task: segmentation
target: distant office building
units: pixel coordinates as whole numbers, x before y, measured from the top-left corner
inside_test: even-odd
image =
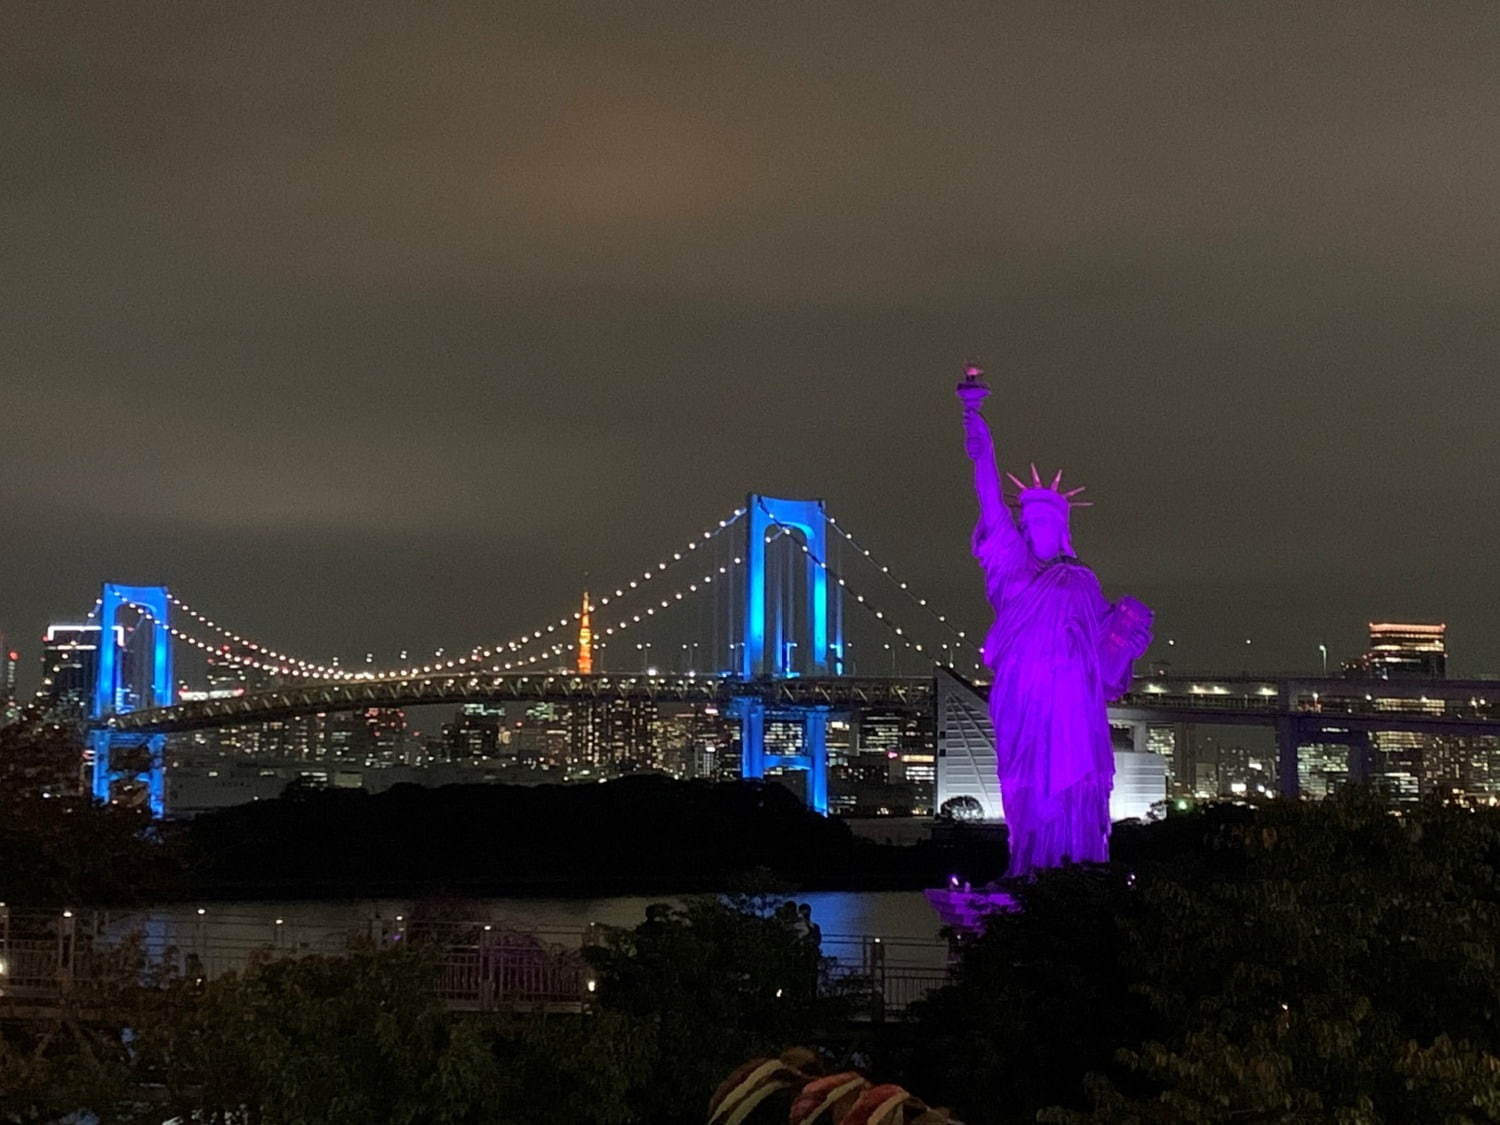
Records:
[[[1146,750],[1161,757],[1166,769],[1168,778],[1174,792],[1186,791],[1190,780],[1184,777],[1185,756],[1178,746],[1185,746],[1186,734],[1175,725],[1150,725],[1147,731]]]
[[[1211,728],[1207,730],[1188,724],[1184,728],[1182,766],[1190,769],[1189,777],[1173,776],[1184,783],[1178,790],[1206,799],[1218,796],[1265,795],[1275,790],[1274,765],[1277,756],[1271,732],[1242,728]],[[1149,734],[1146,748],[1151,749]]]
[[[657,716],[653,738],[655,754],[663,769],[672,776],[681,779],[719,779],[733,739],[729,726],[715,704],[697,704]]]
[[[586,698],[574,704],[568,711],[568,746],[567,763],[569,772],[585,774],[605,772],[607,763],[605,730],[606,726],[605,712],[606,703]]]
[[[604,741],[610,765],[618,772],[627,773],[661,768],[661,764],[655,750],[654,737],[658,708],[653,700],[610,700],[604,709],[605,717]]]
[[[95,624],[60,624],[49,625],[43,639],[42,664],[42,682],[38,692],[38,700],[46,711],[62,719],[76,719],[87,715],[98,669],[98,653],[102,627]],[[122,664],[127,663],[123,628],[117,625],[113,631],[114,642],[122,651]],[[122,681],[129,682],[127,675],[122,675]]]
[[[572,741],[571,711],[552,703],[538,703],[527,708],[522,716],[509,726],[510,746],[516,758],[516,764],[527,769],[567,771],[569,764]]]
[[[873,758],[883,756],[886,766],[883,781],[890,790],[877,799],[877,808],[900,809],[915,815],[930,815],[934,810],[934,790],[937,760],[935,732],[929,715],[904,711],[868,712],[859,715],[855,725],[855,762],[865,771]]]
[[[1443,750],[1442,741],[1434,736],[1412,732],[1377,732],[1372,739],[1372,780],[1395,800],[1415,801],[1438,785],[1446,792],[1464,788],[1466,780],[1453,781],[1453,775],[1467,773],[1460,761],[1454,761],[1454,754]],[[1446,624],[1373,623],[1369,624],[1369,648],[1357,663],[1358,675],[1389,681],[1444,678],[1446,674]],[[1440,701],[1375,698],[1375,708],[1408,711],[1416,707],[1434,714],[1442,714],[1445,705]]]
[[[446,760],[454,761],[497,758],[501,753],[502,745],[509,749],[509,732],[505,730],[506,712],[504,706],[483,702],[463,704],[452,722],[443,726],[443,738]]]
[[[653,745],[658,708],[654,701],[641,699],[584,700],[572,708],[569,718],[569,744],[568,760],[570,772],[603,775],[623,774],[662,767]]]
[[[407,728],[404,710],[394,708],[368,708],[361,711],[349,713],[332,713],[316,716],[317,722],[309,732],[311,745],[307,754],[292,756],[376,765],[405,764]]]
[[[1319,799],[1332,795],[1349,782],[1350,747],[1342,744],[1305,743],[1298,747],[1297,764],[1299,794],[1306,798]]]
[[[397,708],[371,708],[359,713],[363,719],[368,741],[368,747],[364,756],[366,761],[383,765],[407,764],[407,741],[408,731],[405,710]]]
[[[17,673],[20,657],[19,652],[4,645],[3,638],[0,638],[0,725],[14,721],[18,716],[20,708],[16,693]]]
[[[1413,679],[1440,679],[1446,676],[1446,624],[1369,623],[1369,649],[1355,664],[1354,670],[1371,677],[1390,680]]]
[[[854,752],[854,726],[848,716],[830,716],[827,726],[826,743],[829,767],[832,769],[845,763]]]

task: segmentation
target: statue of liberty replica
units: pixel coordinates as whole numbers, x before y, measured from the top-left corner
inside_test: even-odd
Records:
[[[1022,876],[1070,862],[1107,861],[1114,762],[1106,704],[1129,689],[1132,661],[1143,654],[1151,641],[1151,610],[1128,596],[1110,604],[1092,570],[1077,558],[1070,538],[1069,517],[1083,488],[1064,488],[1060,471],[1047,483],[1032,464],[1028,482],[1006,473],[1017,489],[1018,519],[1007,506],[990,432],[980,408],[989,393],[979,366],[970,364],[956,392],[962,403],[966,451],[973,464],[979,514],[972,543],[996,617],[982,648],[982,658],[994,677],[989,697],[1002,804],[1010,842],[1009,876]]]

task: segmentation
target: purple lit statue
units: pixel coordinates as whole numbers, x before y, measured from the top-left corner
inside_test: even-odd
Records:
[[[989,392],[979,367],[970,364],[956,392],[964,406],[965,448],[974,465],[979,514],[972,549],[984,572],[987,596],[997,615],[981,652],[994,677],[988,704],[994,728],[1001,797],[1010,840],[1010,876],[1020,876],[1068,862],[1102,862],[1108,859],[1109,801],[1115,767],[1105,704],[1128,689],[1133,662],[1150,644],[1152,611],[1130,597],[1110,605],[1093,572],[1076,558],[1069,536],[1069,510],[1087,504],[1073,499],[1083,488],[1062,491],[1060,470],[1047,485],[1032,464],[1030,485],[1011,475],[1019,490],[1020,528],[1004,502],[991,435],[979,408]]]

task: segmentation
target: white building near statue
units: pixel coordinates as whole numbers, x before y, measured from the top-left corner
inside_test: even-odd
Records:
[[[938,811],[955,798],[969,810],[969,819],[1003,821],[992,726],[985,697],[965,680],[941,668],[937,672],[937,755],[934,804]],[[1158,754],[1115,748],[1115,777],[1110,803],[1111,820],[1151,817],[1154,807],[1167,799],[1167,765]]]

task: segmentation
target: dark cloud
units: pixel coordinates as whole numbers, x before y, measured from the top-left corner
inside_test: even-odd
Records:
[[[86,606],[101,577],[161,580],[257,635],[320,652],[475,643],[570,605],[585,570],[608,583],[719,517],[748,490],[821,495],[914,583],[977,624],[983,611],[966,552],[970,505],[950,385],[964,353],[987,357],[1004,461],[1064,464],[1098,499],[1074,537],[1112,591],[1136,590],[1156,604],[1182,664],[1310,665],[1320,641],[1350,653],[1371,616],[1449,619],[1458,669],[1500,671],[1493,494],[1500,173],[1500,11],[1490,4],[1405,5],[387,4],[15,4],[0,48],[3,379],[0,626],[23,635]]]

